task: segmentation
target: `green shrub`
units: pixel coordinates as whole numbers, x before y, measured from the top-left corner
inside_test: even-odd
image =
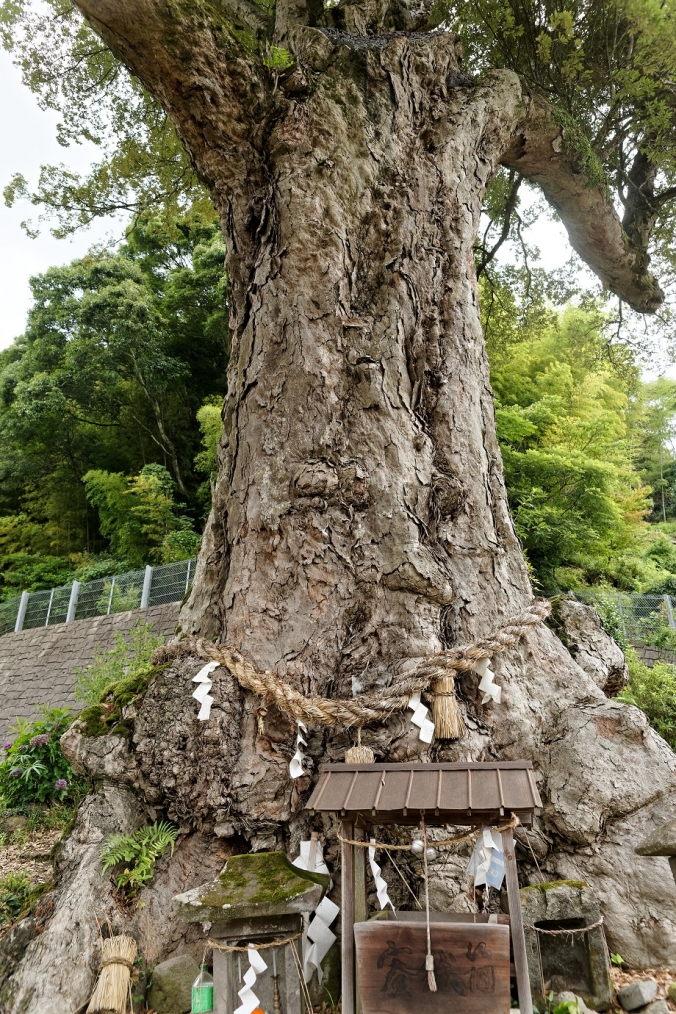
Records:
[[[103,872],[123,863],[126,864],[124,870],[116,876],[116,885],[118,890],[127,889],[127,895],[134,896],[153,877],[156,860],[162,855],[166,848],[170,846],[172,855],[179,830],[167,822],[156,822],[152,825],[143,827],[128,835],[114,834],[107,839],[100,853]]]
[[[618,699],[624,703],[634,704],[644,711],[651,725],[666,741],[672,748],[676,750],[676,666],[662,662],[656,663],[652,668],[644,664],[633,649],[629,648],[625,652],[630,671],[629,683]]]
[[[0,927],[15,922],[20,915],[28,912],[43,889],[43,885],[33,885],[23,871],[18,873],[11,873],[0,879]]]
[[[625,652],[628,648],[628,644],[619,608],[616,599],[600,596],[593,603],[594,607],[598,613],[601,619],[604,628]]]
[[[89,706],[98,705],[107,689],[114,684],[146,674],[149,669],[152,655],[156,648],[164,643],[163,637],[154,635],[150,624],[143,624],[139,619],[135,626],[128,633],[128,640],[120,633],[116,631],[112,649],[95,655],[94,662],[81,669],[76,667],[75,697]]]
[[[60,749],[60,738],[73,720],[69,709],[43,707],[38,709],[40,717],[33,720],[17,719],[9,734],[12,738],[5,743],[3,749],[4,756],[0,762],[0,792],[6,807],[24,807],[36,802],[41,803],[77,798],[81,795],[85,783],[74,775],[70,765]]]

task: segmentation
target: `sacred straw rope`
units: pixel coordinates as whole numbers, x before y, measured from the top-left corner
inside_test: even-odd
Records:
[[[391,851],[410,851],[410,845],[396,845],[377,842],[361,841],[346,839],[338,834],[339,841],[345,844],[366,848],[374,847],[380,849]],[[435,848],[447,847],[464,842],[475,841],[483,836],[483,829],[457,836],[453,838],[438,841],[430,840],[429,845]],[[498,833],[515,828],[520,825],[519,817],[514,813],[510,821],[494,829]]]
[[[258,951],[287,945],[302,937],[302,933],[298,933],[283,939],[261,944],[250,944],[245,947],[221,944],[209,938],[207,941],[208,946],[220,951],[229,952],[238,952],[245,953],[251,949]]]
[[[554,936],[582,934],[586,933],[601,926],[604,922],[604,918],[602,917],[594,923],[587,926],[575,928],[554,930],[548,930],[534,925],[524,924],[524,929],[532,930],[539,934]]]
[[[522,614],[511,620],[490,637],[474,643],[446,650],[425,658],[379,695],[367,694],[352,698],[334,699],[305,695],[287,683],[274,671],[258,671],[249,659],[237,648],[226,644],[218,645],[193,635],[176,644],[159,647],[153,655],[153,664],[158,665],[188,655],[195,655],[207,661],[215,661],[226,667],[242,687],[274,703],[290,717],[313,725],[350,726],[382,721],[395,711],[405,710],[412,695],[426,691],[431,685],[457,672],[472,671],[480,660],[494,657],[516,643],[531,628],[541,623],[552,609],[547,599],[536,599]]]

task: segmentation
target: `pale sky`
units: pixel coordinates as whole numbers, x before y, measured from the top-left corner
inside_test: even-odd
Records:
[[[84,254],[93,243],[123,236],[124,223],[110,219],[94,223],[91,228],[76,234],[72,239],[56,240],[44,226],[38,239],[30,239],[19,226],[24,219],[36,219],[40,209],[23,202],[8,210],[0,196],[0,348],[4,348],[24,330],[26,315],[30,302],[29,278],[44,271],[51,266],[66,263]],[[93,144],[63,148],[56,142],[55,126],[59,118],[55,113],[41,111],[32,93],[22,84],[19,70],[14,67],[8,54],[0,48],[0,137],[4,138],[0,151],[0,194],[15,172],[21,172],[33,186],[37,183],[41,164],[65,164],[72,169],[83,172],[98,156],[98,150]]]

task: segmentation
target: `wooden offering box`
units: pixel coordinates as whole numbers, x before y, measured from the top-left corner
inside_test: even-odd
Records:
[[[510,934],[508,925],[488,922],[485,916],[478,922],[473,917],[444,913],[430,913],[431,940],[437,987],[437,993],[429,989],[425,966],[426,944],[426,927],[424,913],[390,912],[354,926],[358,968],[359,986],[364,1014],[473,1014],[510,1014]]]

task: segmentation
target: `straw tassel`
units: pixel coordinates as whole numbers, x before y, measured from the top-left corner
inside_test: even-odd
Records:
[[[357,734],[357,744],[346,751],[345,760],[346,764],[370,764],[375,762],[375,756],[373,750],[367,746],[361,744],[361,727],[358,727]]]
[[[433,687],[432,710],[436,737],[440,739],[459,739],[465,736],[466,728],[459,707],[455,692],[455,674],[443,676],[435,682]]]
[[[131,936],[122,935],[103,940],[99,978],[95,989],[87,1008],[87,1014],[126,1014],[132,968],[137,955],[137,943]]]

